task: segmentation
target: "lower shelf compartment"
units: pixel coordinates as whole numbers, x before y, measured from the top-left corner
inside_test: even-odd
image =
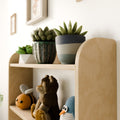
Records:
[[[10,106],[10,110],[11,110],[18,116],[23,120],[35,120],[31,115],[31,111],[29,110],[22,110],[17,107],[14,105],[12,106]]]

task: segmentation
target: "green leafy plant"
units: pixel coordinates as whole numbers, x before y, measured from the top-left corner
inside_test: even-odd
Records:
[[[41,28],[39,28],[35,30],[34,31],[32,35],[31,34],[33,41],[55,41],[56,34],[55,34],[54,30],[51,29],[50,31],[48,27],[45,27],[44,30]]]
[[[30,45],[25,45],[27,46],[19,47],[18,51],[16,51],[16,53],[21,54],[32,54],[32,46]]]
[[[67,26],[65,22],[63,22],[63,27],[59,26],[60,30],[56,29],[54,29],[54,30],[57,35],[57,36],[62,35],[68,35],[66,34],[73,35],[82,35],[82,36],[86,35],[87,31],[81,33],[82,29],[82,25],[77,28],[77,23],[76,21],[72,27],[72,24],[70,20],[67,28]]]

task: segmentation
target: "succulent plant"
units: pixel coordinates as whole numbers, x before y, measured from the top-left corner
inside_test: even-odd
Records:
[[[16,53],[21,54],[32,54],[32,46],[30,45],[25,45],[27,46],[19,47],[18,51],[16,51]]]
[[[45,27],[43,31],[42,28],[40,28],[33,31],[35,32],[31,35],[33,40],[34,41],[55,41],[56,34],[55,34],[54,30],[51,29],[50,31],[48,27]]]
[[[63,22],[63,27],[59,26],[60,30],[56,29],[54,29],[55,33],[58,35],[56,36],[63,35],[68,35],[66,34],[75,35],[80,35],[84,36],[87,32],[87,31],[81,33],[82,29],[82,25],[77,28],[77,22],[74,23],[73,28],[72,25],[71,21],[69,21],[68,28],[65,22]]]

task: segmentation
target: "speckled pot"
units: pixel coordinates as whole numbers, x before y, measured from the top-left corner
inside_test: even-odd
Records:
[[[37,63],[42,64],[52,64],[54,62],[56,54],[56,51],[55,42],[53,42],[47,41],[49,42],[45,41],[47,42],[43,41],[45,42],[39,41],[41,42],[34,42],[33,47],[33,53]]]
[[[73,64],[75,63],[75,59],[77,51],[81,44],[85,41],[85,37],[80,35],[59,35],[61,36],[57,36],[55,39],[56,43],[56,48],[59,61],[63,64]]]

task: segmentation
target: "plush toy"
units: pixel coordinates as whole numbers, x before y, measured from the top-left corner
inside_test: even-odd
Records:
[[[21,85],[20,86],[20,91],[23,93],[21,94],[17,97],[15,102],[16,106],[22,109],[29,109],[34,102],[35,104],[35,99],[33,95],[31,94],[33,91],[32,87],[31,89],[27,88],[29,87],[23,84]]]
[[[33,104],[31,107],[31,112],[33,117],[37,120],[59,120],[59,111],[58,102],[57,93],[56,93],[58,89],[58,85],[57,81],[53,76],[49,76],[47,75],[46,77],[42,79],[41,84],[42,85],[37,86],[36,90],[40,93],[39,99],[38,100],[36,104],[37,105]]]
[[[73,96],[69,98],[68,99],[63,107],[61,112],[60,113],[60,120],[74,120],[75,118],[75,97]]]

